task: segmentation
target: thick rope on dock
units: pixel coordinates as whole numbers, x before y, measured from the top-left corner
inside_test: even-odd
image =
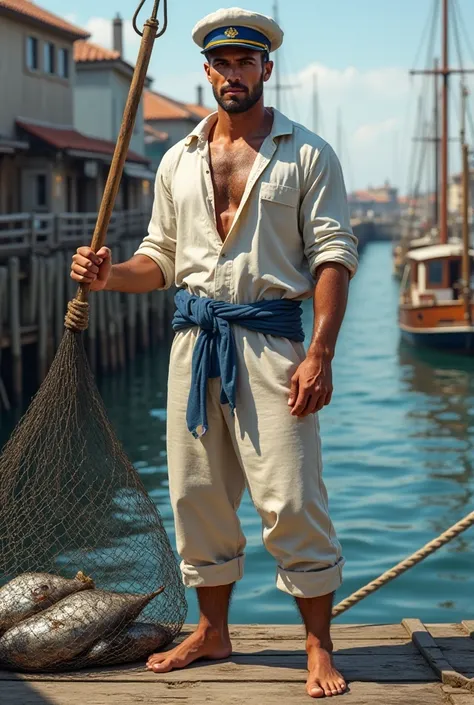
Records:
[[[65,327],[75,332],[80,332],[86,330],[88,326],[88,320],[89,304],[86,302],[82,302],[76,298],[68,302],[67,313],[65,317]]]
[[[430,542],[407,558],[390,569],[377,578],[358,590],[334,607],[332,613],[333,618],[345,612],[362,600],[425,559],[427,557],[455,538],[474,524],[474,512],[472,512],[444,532],[438,537]]]

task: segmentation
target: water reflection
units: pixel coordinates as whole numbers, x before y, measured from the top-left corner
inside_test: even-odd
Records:
[[[449,495],[425,497],[426,501],[445,507],[451,516],[459,516],[459,512],[472,506],[474,491],[474,373],[472,359],[414,348],[402,343],[398,352],[402,384],[406,392],[411,393],[414,405],[407,408],[406,415],[408,436],[417,440],[425,466],[433,480],[451,480],[457,484],[457,491]],[[443,522],[439,522],[439,528],[443,528]]]

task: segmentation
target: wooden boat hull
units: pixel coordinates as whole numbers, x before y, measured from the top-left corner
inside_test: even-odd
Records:
[[[466,325],[463,316],[463,307],[460,303],[449,303],[439,306],[401,306],[399,312],[399,325],[403,339],[413,345],[435,348],[474,354],[474,326]],[[474,321],[474,305],[472,311]]]
[[[463,353],[474,355],[474,328],[462,330],[451,330],[439,331],[439,329],[434,331],[429,330],[419,331],[421,330],[405,329],[400,325],[402,338],[408,343],[412,345]]]

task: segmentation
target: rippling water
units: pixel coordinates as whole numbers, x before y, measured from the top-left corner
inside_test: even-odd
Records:
[[[343,598],[396,563],[472,510],[474,486],[474,364],[472,359],[419,352],[400,346],[396,321],[397,285],[391,278],[390,243],[373,243],[363,253],[360,269],[352,284],[348,311],[339,340],[334,369],[335,391],[331,405],[320,414],[323,443],[324,474],[329,493],[332,516],[346,557],[345,581],[336,599]],[[147,490],[158,505],[173,544],[174,532],[168,497],[165,441],[167,356],[166,345],[161,355],[145,354],[123,375],[102,380],[101,390],[115,428],[127,452],[141,474]],[[474,574],[473,570],[474,528],[342,616],[340,622],[392,622],[415,615],[426,621],[458,621],[473,617]],[[274,588],[275,565],[261,544],[261,521],[246,495],[239,512],[247,540],[246,572],[235,593],[231,616],[233,622],[288,623],[297,620],[291,599]],[[197,615],[194,594],[189,590],[189,621],[194,621]],[[308,336],[311,328],[311,306],[304,309]]]

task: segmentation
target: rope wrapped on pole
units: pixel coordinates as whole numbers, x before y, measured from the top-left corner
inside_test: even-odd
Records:
[[[377,578],[358,590],[335,606],[332,612],[332,618],[339,616],[348,610],[353,606],[362,600],[422,561],[472,526],[474,525],[474,511],[452,526],[435,539],[426,544],[426,545],[387,571]]]

